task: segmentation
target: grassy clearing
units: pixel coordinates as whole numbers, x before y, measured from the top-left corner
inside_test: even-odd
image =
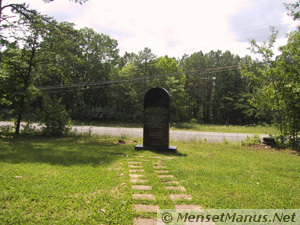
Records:
[[[293,152],[262,149],[251,149],[239,145],[223,144],[188,143],[171,143],[179,146],[179,154],[175,154],[173,159],[169,159],[168,155],[147,151],[135,151],[133,147],[135,143],[127,140],[125,144],[118,144],[116,140],[111,138],[87,137],[71,137],[67,138],[54,138],[0,139],[0,224],[132,224],[133,218],[139,216],[149,217],[152,213],[136,213],[131,206],[138,203],[157,204],[162,208],[174,208],[174,203],[167,197],[171,192],[164,189],[164,185],[154,172],[153,163],[160,161],[167,166],[174,178],[179,184],[187,189],[187,194],[192,194],[193,200],[190,204],[199,204],[205,208],[300,208],[300,159],[299,154]],[[128,159],[142,161],[146,176],[153,188],[151,192],[156,196],[156,200],[132,200],[132,193],[148,193],[148,191],[134,191],[130,189]],[[153,156],[161,156],[161,159],[150,158]],[[134,156],[145,156],[140,158]]]
[[[183,123],[176,123],[172,124],[171,129],[178,130],[176,129],[183,130],[200,131],[207,132],[211,132],[232,133],[239,133],[258,134],[278,134],[279,132],[275,127],[271,126],[263,126],[259,125],[247,126],[227,125],[215,125],[203,124]]]
[[[294,152],[294,154],[288,151],[269,150],[262,148],[247,148],[239,145],[213,144],[202,144],[198,145],[187,143],[181,145],[180,149],[183,154],[187,154],[186,158],[177,158],[168,163],[173,169],[173,173],[183,183],[196,199],[195,202],[200,204],[206,208],[218,208],[222,209],[227,208],[231,209],[262,208],[299,208],[300,204],[300,179],[299,175],[300,169],[300,160],[299,153]]]

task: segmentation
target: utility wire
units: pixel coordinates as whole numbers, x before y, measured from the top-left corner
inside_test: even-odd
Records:
[[[51,93],[58,92],[73,91],[75,87],[76,88],[85,88],[89,87],[89,89],[94,88],[99,88],[99,86],[103,86],[108,85],[124,83],[133,83],[148,80],[160,79],[161,78],[177,76],[184,74],[187,76],[192,76],[204,74],[209,74],[219,72],[231,71],[232,70],[240,69],[240,65],[235,65],[233,66],[228,66],[212,68],[198,70],[186,71],[179,72],[166,74],[162,74],[149,76],[144,76],[126,79],[112,80],[84,83],[80,83],[68,85],[43,86],[37,87],[39,89],[43,92]],[[246,67],[249,64],[245,64]]]

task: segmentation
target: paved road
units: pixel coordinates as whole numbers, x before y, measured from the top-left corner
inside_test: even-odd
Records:
[[[228,133],[208,132],[192,131],[188,131],[170,130],[170,139],[173,140],[189,141],[200,140],[205,140],[208,142],[223,142],[224,139],[231,142],[239,142],[246,139],[248,135],[249,136],[253,136],[253,134],[233,133]],[[91,132],[92,134],[103,135],[107,135],[114,136],[120,138],[123,136],[128,136],[132,138],[143,138],[143,128],[125,128],[107,127],[85,126],[73,126],[72,129],[80,133]],[[13,122],[0,122],[0,126],[3,125],[13,125]],[[260,134],[261,138],[269,136],[264,134]],[[37,124],[34,125],[37,126]]]
[[[173,140],[191,141],[192,140],[207,140],[207,142],[223,142],[224,139],[233,142],[239,142],[246,139],[248,135],[249,136],[253,136],[253,134],[231,133],[204,132],[196,131],[188,131],[170,130],[170,139]],[[118,137],[127,136],[134,138],[143,138],[143,128],[124,128],[106,127],[102,127],[80,126],[72,126],[78,132],[91,132],[94,134],[105,135],[109,135]],[[269,135],[261,134],[262,138]]]

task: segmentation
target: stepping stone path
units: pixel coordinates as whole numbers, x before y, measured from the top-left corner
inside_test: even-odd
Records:
[[[155,200],[155,196],[152,194],[133,194],[132,198],[133,196],[133,199],[151,200]]]
[[[129,168],[142,168],[142,166],[138,165],[129,165]]]
[[[136,190],[152,190],[152,186],[148,185],[133,185],[132,184],[131,189]]]
[[[141,179],[130,179],[130,182],[133,183],[147,183],[148,181],[149,180]]]
[[[159,173],[169,173],[169,171],[167,170],[157,170],[154,172]]]
[[[142,169],[130,169],[129,171],[130,173],[141,172],[146,172]]]
[[[145,175],[139,174],[130,174],[129,177],[132,178],[136,178],[137,179],[142,177]]]
[[[135,204],[134,207],[136,211],[141,212],[154,212],[152,213],[158,212],[156,211],[160,208],[158,206],[154,205],[149,205]]]
[[[157,176],[166,191],[170,191],[169,197],[174,203],[174,209],[188,209],[201,210],[202,212],[202,207],[199,205],[192,205],[187,204],[183,205],[177,205],[176,202],[181,201],[186,201],[184,202],[192,201],[192,196],[186,194],[187,190],[183,186],[179,186],[179,181],[174,180],[174,176],[170,172],[167,166],[164,165],[163,161],[166,160],[174,159],[175,157],[150,156],[149,159],[144,159],[144,156],[135,156],[135,159],[128,159],[129,176],[131,185],[131,188],[133,192],[132,197],[134,202],[137,201],[137,204],[133,204],[133,209],[138,213],[152,213],[149,215],[153,218],[134,218],[133,224],[138,225],[148,225],[157,224],[157,220],[156,215],[159,206],[154,204],[141,204],[140,201],[156,201],[156,196],[150,192],[154,189],[147,179],[147,174],[143,168],[143,163],[146,163],[152,161],[153,171]]]
[[[165,189],[168,190],[172,190],[186,192],[186,189],[182,186],[166,186]]]

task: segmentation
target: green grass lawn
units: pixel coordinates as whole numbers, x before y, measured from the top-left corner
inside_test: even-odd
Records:
[[[248,126],[228,125],[220,125],[202,124],[182,123],[173,123],[171,127],[171,129],[178,130],[178,129],[183,130],[200,131],[207,132],[211,132],[232,133],[239,133],[258,134],[279,134],[279,131],[273,126],[264,126],[258,125]]]
[[[168,167],[175,180],[179,181],[179,186],[184,186],[194,200],[188,204],[199,204],[204,208],[227,209],[234,208],[239,209],[300,208],[300,157],[298,153],[287,150],[283,151],[260,148],[248,148],[235,144],[211,144],[192,142],[176,142],[170,144],[179,146],[179,153],[173,155],[171,160],[167,154],[160,154],[149,151],[134,151],[134,143],[128,140],[126,144],[118,144],[116,139],[96,137],[39,138],[0,139],[0,224],[132,224],[133,218],[139,216],[149,217],[151,214],[135,212],[132,207],[134,203],[156,204],[161,208],[174,208],[174,203],[169,199],[168,194],[161,181],[154,172],[153,163],[160,161]],[[134,191],[130,188],[128,160],[141,160],[148,179],[153,188],[151,192],[156,196],[156,200],[132,200],[132,193],[144,193],[148,191]],[[151,158],[160,155],[161,159]]]

